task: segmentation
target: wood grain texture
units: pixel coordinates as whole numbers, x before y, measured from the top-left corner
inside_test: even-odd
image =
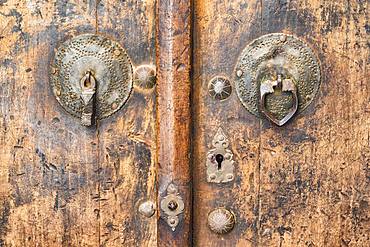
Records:
[[[99,159],[101,167],[100,195],[101,199],[100,208],[100,232],[101,246],[156,246],[157,238],[157,221],[156,217],[146,218],[138,212],[139,205],[148,200],[156,202],[155,143],[155,89],[146,90],[135,86],[133,91],[126,105],[115,115],[101,122],[99,128]],[[110,36],[121,43],[129,55],[135,68],[140,65],[145,64],[155,66],[155,1],[122,1],[109,0],[98,2],[98,33]]]
[[[369,61],[368,1],[302,1],[288,2],[284,5],[275,1],[266,1],[263,7],[262,29],[264,33],[275,32],[286,32],[295,34],[310,44],[320,57],[323,77],[321,89],[313,104],[304,112],[283,128],[278,128],[264,121],[262,122],[261,149],[261,187],[259,216],[261,220],[260,243],[265,246],[277,245],[282,246],[370,246],[369,232],[370,224],[369,191],[370,119],[369,107],[370,101]]]
[[[180,216],[180,222],[174,233],[163,218],[163,212],[159,212],[158,217],[162,218],[158,223],[158,246],[189,246],[191,235],[191,201],[190,146],[190,99],[191,83],[190,78],[191,60],[191,45],[190,41],[191,37],[190,31],[191,25],[191,1],[185,0],[157,0],[157,37],[156,41],[157,49],[157,122],[158,188],[158,204],[166,194],[166,189],[171,182],[179,188],[179,195],[183,198],[185,206],[185,210]]]
[[[1,113],[1,186],[1,227],[0,246],[97,246],[99,242],[98,215],[97,216],[98,203],[95,198],[98,193],[97,137],[95,131],[82,127],[77,120],[67,115],[54,98],[48,83],[49,65],[56,47],[66,39],[81,32],[95,32],[95,2],[72,1],[68,2],[47,2],[1,1],[0,13],[1,33],[0,55],[1,59],[0,77],[1,89],[0,97]]]
[[[327,1],[321,0],[277,1],[273,0],[259,1],[216,1],[195,1],[194,71],[195,75],[193,115],[195,120],[194,203],[194,242],[196,246],[369,246],[369,161],[370,93],[369,88],[368,1]],[[320,92],[312,105],[284,127],[279,128],[264,120],[256,119],[242,107],[235,94],[223,102],[213,101],[207,94],[207,82],[216,75],[223,75],[231,78],[237,57],[245,46],[256,37],[273,32],[281,32],[293,34],[306,41],[321,58],[323,78]],[[219,126],[223,127],[231,142],[237,165],[236,182],[226,185],[206,184],[205,156],[214,134]],[[236,227],[229,235],[217,236],[208,230],[206,224],[206,215],[212,208],[224,206],[234,211],[237,217]]]
[[[154,135],[155,115],[155,90],[142,90],[135,88],[127,105],[111,118],[104,120],[95,128],[88,128],[81,126],[79,120],[75,119],[65,112],[55,99],[50,89],[48,81],[49,66],[53,58],[54,50],[64,41],[78,34],[98,32],[115,40],[125,47],[135,66],[143,63],[154,64],[155,57],[154,52],[154,1],[146,1],[142,3],[115,1],[8,1],[0,1],[0,59],[1,63],[0,72],[0,124],[0,246],[156,246],[156,217],[148,219],[138,214],[137,208],[142,200],[155,200],[155,175],[154,171],[155,149]]]
[[[230,79],[239,53],[246,42],[259,36],[259,22],[254,22],[261,10],[259,1],[200,1],[195,1],[194,54],[193,110],[194,128],[193,140],[194,146],[193,176],[194,188],[194,246],[247,246],[258,241],[258,188],[259,171],[258,167],[260,143],[260,137],[259,120],[247,112],[242,106],[235,93],[233,84],[233,91],[230,97],[223,101],[214,100],[208,93],[208,82],[216,76],[224,76]],[[213,148],[211,142],[220,126],[231,143],[229,147],[234,154],[235,166],[234,182],[222,184],[207,183],[206,166],[206,153]],[[224,207],[232,211],[236,215],[237,223],[231,233],[219,236],[209,230],[207,224],[207,216],[210,211],[219,207]],[[221,14],[215,16],[216,12]]]

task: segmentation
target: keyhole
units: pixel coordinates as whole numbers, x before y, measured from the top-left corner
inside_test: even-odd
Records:
[[[90,76],[86,78],[84,82],[84,87],[86,88],[90,88],[91,87],[91,83]]]
[[[96,84],[95,79],[93,73],[91,71],[87,71],[84,77],[82,78],[80,83],[81,83],[82,90],[87,90],[96,88],[95,87],[95,82]]]
[[[221,165],[224,159],[224,156],[221,154],[217,154],[216,157],[216,161],[218,164],[218,170],[222,169],[221,168]]]

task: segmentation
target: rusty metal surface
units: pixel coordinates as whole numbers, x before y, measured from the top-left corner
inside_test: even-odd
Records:
[[[120,109],[128,99],[132,88],[133,71],[130,59],[124,49],[116,42],[105,37],[91,34],[85,34],[74,37],[62,44],[58,49],[55,55],[54,63],[51,69],[50,83],[55,96],[58,101],[67,112],[76,117],[82,118],[85,103],[82,98],[83,91],[80,82],[88,70],[92,71],[97,84],[96,87],[96,106],[95,113],[97,119],[105,118],[111,115]]]
[[[280,33],[273,33],[258,38],[246,46],[238,60],[234,73],[235,75],[235,85],[237,94],[244,107],[255,116],[262,117],[261,110],[259,107],[260,91],[260,84],[268,78],[276,78],[279,73],[285,78],[292,78],[296,84],[299,103],[297,112],[301,112],[311,103],[318,91],[320,86],[320,68],[318,60],[313,51],[302,41],[294,36]],[[266,96],[266,108],[276,118],[280,120],[285,117],[293,106],[294,98],[290,92],[279,92],[270,94]]]

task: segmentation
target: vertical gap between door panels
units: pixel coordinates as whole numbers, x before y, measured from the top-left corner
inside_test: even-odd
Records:
[[[96,123],[96,129],[97,149],[97,155],[98,177],[97,189],[98,197],[98,212],[97,216],[98,226],[98,241],[100,247],[101,245],[101,218],[102,220],[101,213],[101,186],[100,167],[101,169],[100,162],[100,125],[98,120]],[[99,1],[101,0],[95,0],[95,34],[98,34],[98,9]]]
[[[191,208],[190,213],[190,221],[191,227],[190,240],[191,246],[195,246],[194,239],[194,233],[195,229],[194,227],[195,223],[194,219],[194,215],[195,209],[194,211],[195,196],[193,176],[194,166],[194,145],[193,145],[195,134],[194,136],[194,131],[195,124],[194,120],[192,116],[194,111],[192,101],[193,101],[194,87],[194,51],[195,53],[194,46],[195,40],[194,42],[195,21],[195,0],[190,0],[190,9],[191,7],[190,16],[191,14],[190,21],[190,78],[190,84],[191,82],[190,88],[191,88],[189,97],[191,117],[190,128],[190,160],[189,164],[191,172],[190,175]]]
[[[262,204],[261,197],[261,167],[261,153],[262,139],[261,135],[262,131],[262,119],[258,120],[259,126],[259,137],[258,158],[258,181],[257,202],[257,213],[256,234],[257,242],[256,246],[258,246],[260,242],[260,238],[261,218],[261,208]],[[260,0],[260,35],[264,34],[263,33],[263,0]]]

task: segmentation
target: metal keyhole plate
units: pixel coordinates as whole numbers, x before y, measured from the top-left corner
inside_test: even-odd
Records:
[[[272,79],[281,76],[285,78],[291,79],[296,83],[298,99],[298,108],[297,112],[301,112],[311,103],[318,91],[320,86],[320,68],[318,60],[313,51],[302,41],[294,36],[280,33],[275,33],[266,35],[256,39],[246,46],[238,60],[234,73],[236,92],[241,102],[246,109],[253,114],[259,117],[264,117],[259,106],[260,90],[261,83],[267,79]],[[283,119],[289,112],[292,107],[293,98],[291,94],[282,92],[277,92],[266,97],[266,108],[279,119]]]
[[[96,101],[95,114],[97,119],[105,118],[117,111],[124,105],[128,98],[132,89],[133,71],[131,62],[125,50],[116,42],[105,37],[92,34],[84,34],[75,37],[62,44],[57,50],[51,70],[50,81],[53,93],[58,101],[66,111],[76,117],[81,118],[85,105],[82,96],[84,89],[81,80],[90,70],[93,73],[96,84]]]

